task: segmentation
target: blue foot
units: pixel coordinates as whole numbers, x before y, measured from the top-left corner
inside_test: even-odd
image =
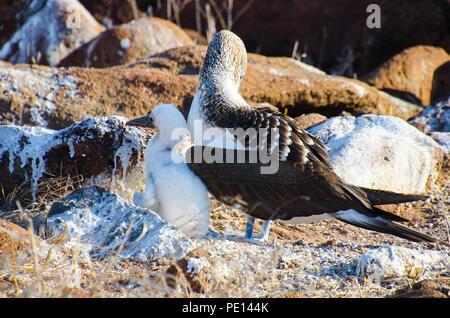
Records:
[[[254,234],[253,239],[262,241],[266,241],[267,240],[269,236],[270,226],[270,220],[265,220],[263,224],[263,228],[260,234],[255,235]]]
[[[248,217],[247,220],[245,235],[245,238],[251,240],[253,236],[253,231],[255,219],[254,217]]]
[[[254,217],[248,217],[245,232],[229,231],[225,233],[226,238],[233,240],[246,241],[248,242],[259,243],[268,239],[270,226],[270,220],[264,221],[263,228],[260,234],[253,235],[253,231],[255,219]]]
[[[226,237],[224,235],[209,228],[208,232],[202,237],[205,239],[217,239]]]

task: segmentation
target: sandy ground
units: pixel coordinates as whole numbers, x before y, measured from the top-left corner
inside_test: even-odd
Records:
[[[114,254],[103,260],[90,259],[84,255],[81,248],[67,248],[63,240],[49,241],[52,250],[45,255],[37,255],[30,247],[23,255],[17,254],[15,259],[5,254],[0,257],[0,296],[5,297],[364,297],[385,297],[395,295],[399,290],[406,289],[423,280],[430,282],[434,291],[439,291],[438,295],[448,295],[450,288],[450,268],[439,268],[428,271],[415,267],[406,275],[375,281],[367,277],[357,277],[355,273],[358,260],[363,253],[381,246],[404,246],[418,251],[427,250],[439,250],[450,256],[450,248],[441,245],[409,242],[390,235],[372,232],[336,221],[321,221],[314,224],[289,226],[278,222],[272,222],[269,240],[263,244],[254,244],[224,240],[193,240],[197,247],[190,255],[200,261],[200,269],[193,282],[188,275],[179,275],[171,280],[174,268],[179,268],[181,263],[167,259],[158,259],[150,261],[138,261],[122,260]],[[411,220],[410,226],[449,242],[450,211],[449,161],[447,157],[440,176],[430,193],[430,198],[424,201],[390,206],[389,210]],[[241,213],[213,200],[211,225],[216,231],[233,230],[245,230],[246,217]],[[261,228],[262,222],[257,222],[256,231]]]

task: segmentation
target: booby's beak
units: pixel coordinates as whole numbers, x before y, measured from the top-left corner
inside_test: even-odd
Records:
[[[142,127],[151,128],[155,128],[154,121],[150,116],[147,115],[145,116],[131,120],[126,123],[126,125]]]

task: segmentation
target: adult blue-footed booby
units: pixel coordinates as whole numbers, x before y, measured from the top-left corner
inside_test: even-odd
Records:
[[[164,104],[154,107],[151,113],[143,117],[128,121],[127,125],[158,128],[158,132],[148,143],[144,155],[146,179],[146,184],[144,193],[134,192],[133,203],[152,210],[158,213],[162,219],[183,231],[190,237],[203,237],[209,231],[210,209],[210,203],[207,189],[200,179],[186,166],[183,155],[176,150],[176,146],[183,140],[187,132],[185,119],[175,106],[170,104]]]
[[[396,223],[406,219],[379,209],[373,205],[398,203],[425,199],[427,196],[399,194],[385,191],[366,189],[345,183],[333,170],[330,164],[326,146],[319,140],[298,126],[288,117],[268,109],[250,107],[237,91],[245,73],[247,64],[247,56],[244,44],[240,38],[230,31],[223,30],[217,33],[210,42],[200,73],[198,88],[194,97],[188,117],[188,127],[195,146],[186,152],[186,163],[199,176],[213,195],[218,199],[230,205],[238,205],[250,216],[246,233],[246,238],[252,238],[254,217],[266,220],[261,238],[267,238],[270,220],[279,220],[291,223],[306,223],[322,219],[336,219],[363,228],[391,234],[414,241],[436,242],[435,238]],[[279,160],[277,172],[263,175],[260,169],[265,165],[261,162],[245,163],[226,163],[225,159],[214,162],[200,160],[194,153],[215,153],[224,148],[235,149],[234,155],[239,158],[240,154],[248,157],[251,152],[265,153]],[[232,131],[237,128],[245,129],[254,128],[257,136],[242,138]],[[206,134],[212,127],[215,132]],[[250,142],[256,139],[260,142],[256,144]]]

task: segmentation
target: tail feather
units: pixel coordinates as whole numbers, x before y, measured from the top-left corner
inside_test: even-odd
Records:
[[[374,214],[374,218],[378,216],[392,221],[403,222],[409,222],[411,221],[400,216],[383,210],[376,207],[372,207],[371,210]]]
[[[336,219],[355,226],[384,233],[390,234],[405,239],[417,242],[430,242],[443,244],[449,246],[450,244],[447,242],[439,240],[433,237],[397,223],[382,216],[372,217],[359,213],[353,210],[348,210],[346,211],[338,212],[335,216]]]
[[[359,188],[364,191],[367,195],[368,200],[370,201],[372,205],[395,204],[416,201],[428,199],[428,195],[410,194],[404,194],[398,193],[382,190],[378,190],[361,187]]]

